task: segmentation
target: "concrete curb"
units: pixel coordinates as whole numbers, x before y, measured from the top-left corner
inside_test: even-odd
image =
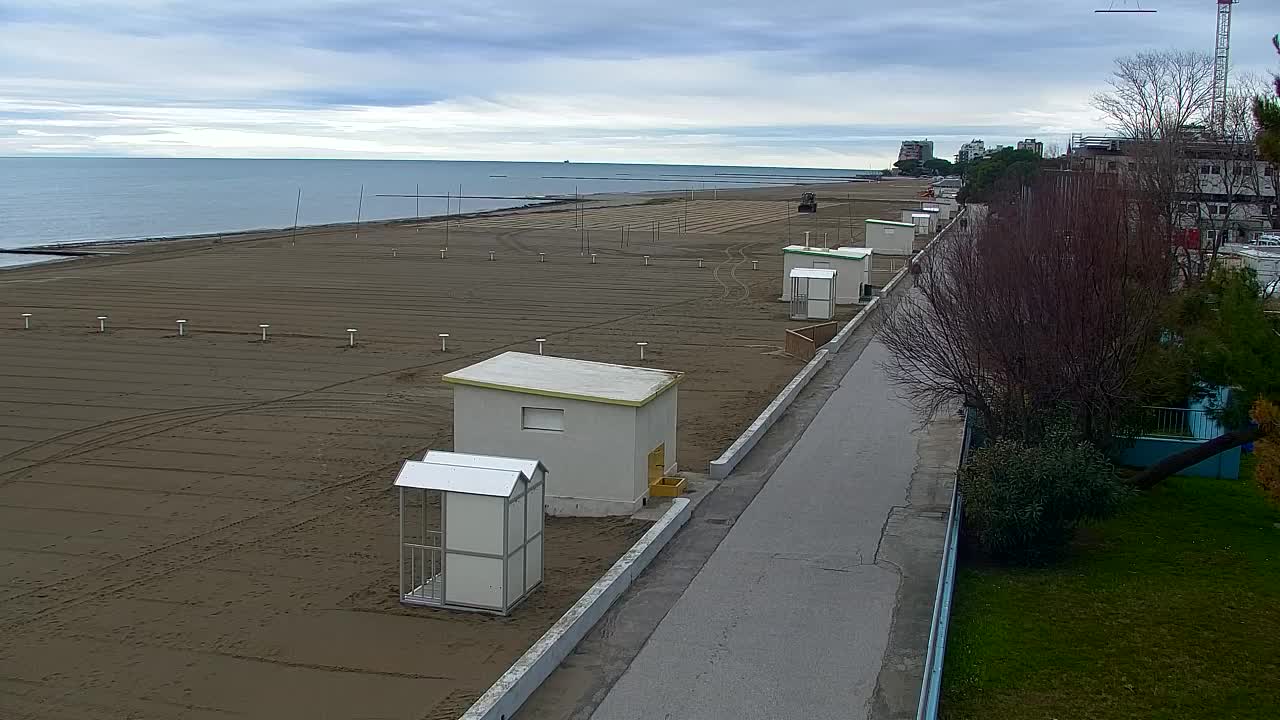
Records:
[[[880,297],[876,297],[860,310],[833,339],[823,346],[815,356],[775,398],[757,418],[720,457],[710,463],[709,474],[714,479],[725,479],[772,426],[826,362],[829,354],[839,351],[852,335],[876,309],[880,303]],[[963,213],[962,209],[929,243],[911,258],[912,262],[926,253],[947,233]],[[882,296],[891,292],[909,271],[910,263],[903,268],[882,289]]]
[[[827,349],[820,349],[814,357],[784,388],[756,419],[720,457],[710,463],[709,474],[714,479],[722,479],[728,476],[737,465],[784,412],[807,384],[826,363],[829,353]]]
[[[508,720],[570,653],[612,605],[632,583],[691,516],[691,502],[685,498],[676,498],[666,513],[522,656],[461,716],[460,720]]]

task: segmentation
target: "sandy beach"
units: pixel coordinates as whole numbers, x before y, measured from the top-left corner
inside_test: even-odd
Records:
[[[674,195],[595,197],[579,211],[568,205],[422,221],[343,226],[245,234],[91,247],[103,254],[0,272],[0,635],[0,709],[29,718],[316,717],[455,718],[648,527],[630,519],[548,519],[545,584],[508,619],[398,605],[396,594],[396,501],[389,485],[400,462],[426,450],[451,448],[452,396],[441,375],[505,350],[536,351],[535,337],[546,337],[548,354],[681,370],[679,464],[701,473],[802,365],[782,352],[784,329],[795,326],[779,301],[784,238],[860,245],[864,217],[895,218],[928,184],[897,181],[821,186],[818,216],[795,215],[796,187],[703,192],[690,201]],[[595,262],[580,253],[588,229]],[[875,271],[882,280],[899,266],[882,264]],[[641,364],[635,342],[649,342]]]

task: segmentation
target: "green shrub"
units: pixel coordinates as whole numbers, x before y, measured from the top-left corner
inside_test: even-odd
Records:
[[[964,498],[964,515],[967,531],[975,537],[982,550],[996,560],[1021,564],[1039,564],[1060,557],[1082,521],[1104,518],[1115,510],[1130,491],[1117,477],[1112,465],[1098,449],[1088,443],[1031,447],[1014,441],[1002,440],[974,451],[958,477]]]

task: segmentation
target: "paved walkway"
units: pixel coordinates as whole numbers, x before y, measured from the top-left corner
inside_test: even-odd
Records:
[[[936,578],[949,484],[959,446],[960,424],[948,418],[919,431],[917,419],[897,399],[877,366],[887,352],[874,340],[864,351],[770,477],[592,714],[594,720],[835,718],[906,717],[913,713],[920,663],[932,600],[932,578]]]

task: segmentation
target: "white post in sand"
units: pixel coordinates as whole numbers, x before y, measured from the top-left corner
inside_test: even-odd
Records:
[[[180,337],[185,335],[185,325],[188,321],[185,319],[177,319],[176,322],[178,329],[178,333]]]
[[[261,329],[261,342],[267,342],[268,337],[268,333],[267,331],[270,326],[269,324],[259,324],[259,328]]]
[[[752,261],[753,270],[758,270],[758,263],[757,259]]]
[[[591,264],[596,264],[597,254],[592,253],[591,256]]]
[[[645,267],[650,265],[650,256],[646,255],[644,256],[643,257]]]
[[[535,341],[538,345],[538,354],[543,356],[544,352],[544,344],[547,340],[544,338],[536,338]]]
[[[24,329],[29,331],[30,327],[30,318],[32,317],[32,313],[22,313],[21,316],[23,319],[24,325]]]
[[[447,351],[447,339],[451,336],[447,333],[440,333],[439,336],[441,339],[441,348],[442,352]]]
[[[448,248],[442,248],[440,251],[440,256],[442,260],[446,259],[447,249]]]
[[[495,251],[490,250],[492,251],[489,251],[489,261],[494,261],[495,259]]]
[[[545,253],[538,253],[539,262],[545,262]]]
[[[641,341],[643,342],[638,342],[635,344],[639,347],[640,353],[640,360],[645,360],[645,348],[649,343]]]
[[[810,247],[810,231],[805,231],[805,247],[806,249]]]
[[[354,342],[355,334],[359,331],[355,328],[347,328],[347,332],[349,333],[349,343],[348,347],[354,347],[355,343]]]
[[[99,321],[99,332],[105,332],[105,320],[109,318],[106,316],[97,316],[97,320]]]
[[[392,255],[393,253],[393,258],[394,258],[398,257],[398,253],[396,248],[393,248]]]
[[[703,269],[704,265],[704,259],[699,257],[698,262],[698,267]]]

